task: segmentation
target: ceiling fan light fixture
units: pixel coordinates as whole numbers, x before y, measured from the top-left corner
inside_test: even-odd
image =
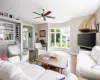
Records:
[[[55,19],[55,17],[51,16],[47,16],[53,12],[49,11],[48,10],[45,14],[44,12],[45,10],[43,8],[43,13],[39,14],[41,13],[33,12],[33,13],[41,16],[39,17],[35,17],[34,19],[40,18],[43,17],[43,19],[45,22],[47,17],[48,18]]]

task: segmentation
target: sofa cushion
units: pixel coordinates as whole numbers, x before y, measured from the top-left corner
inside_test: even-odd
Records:
[[[95,64],[97,65],[94,65],[90,68],[95,69],[96,69],[100,70],[100,64]]]
[[[0,79],[3,80],[33,80],[25,74],[20,67],[18,67],[6,61],[4,61],[0,60]]]
[[[5,66],[12,64],[6,61],[0,60],[0,69],[4,67]]]
[[[96,80],[100,80],[100,76],[98,75],[100,75],[100,71],[97,69],[90,68],[92,67],[92,66],[97,64],[96,61],[94,61],[91,55],[92,54],[81,53],[83,54],[79,53],[77,57],[78,58],[77,61],[77,69],[79,73],[79,75],[83,77],[88,78],[91,80],[91,79]]]
[[[50,70],[46,70],[38,79],[39,80],[77,80],[79,79],[75,76],[77,75],[75,75],[71,73],[70,73],[66,76],[54,71]],[[61,79],[64,78],[66,79]]]
[[[21,61],[13,64],[19,67],[22,69],[26,68],[25,69],[30,65],[30,63]]]
[[[100,61],[100,46],[96,46],[92,49],[91,54],[92,57],[99,65]]]
[[[91,68],[91,66],[96,65],[96,62],[93,60],[91,55],[85,53],[83,54],[82,55],[81,53],[77,55],[77,61],[78,67],[82,67],[80,66],[87,68]]]
[[[65,79],[66,80],[67,80],[66,77],[66,76],[63,75],[57,72],[49,70],[47,70],[37,79],[40,80],[59,80],[64,77],[65,77]]]
[[[20,57],[18,56],[14,56],[9,58],[8,57],[8,61],[12,63],[20,62]]]
[[[0,69],[0,78],[3,80],[9,80],[14,76],[17,74],[22,72],[23,71],[19,68],[15,66],[4,61],[3,63],[5,63],[5,65],[3,64],[4,65],[0,64],[2,65]]]
[[[20,73],[15,75],[10,79],[13,80],[34,80],[32,79],[25,74],[24,73]]]
[[[28,65],[26,68],[22,68],[23,72],[33,80],[37,80],[39,76],[40,77],[45,71],[46,70],[42,67],[34,64],[32,64]]]

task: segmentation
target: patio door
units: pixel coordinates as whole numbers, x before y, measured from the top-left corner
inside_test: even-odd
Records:
[[[50,48],[56,48],[54,47],[59,48],[65,48],[70,49],[70,26],[66,27],[58,28],[50,28],[50,39],[49,37],[50,41]]]

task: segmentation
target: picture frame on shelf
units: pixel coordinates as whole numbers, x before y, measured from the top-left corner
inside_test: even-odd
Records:
[[[8,17],[8,13],[4,12],[3,11],[3,16]]]
[[[46,35],[46,34],[45,30],[40,30],[40,37],[45,37]]]
[[[1,15],[7,17],[8,17],[8,13],[6,12],[1,11],[0,14]]]

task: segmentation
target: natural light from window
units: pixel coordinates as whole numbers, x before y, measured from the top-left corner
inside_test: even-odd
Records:
[[[50,47],[57,47],[62,48],[66,48],[70,49],[70,27],[64,27],[62,28],[51,28],[50,31]]]

